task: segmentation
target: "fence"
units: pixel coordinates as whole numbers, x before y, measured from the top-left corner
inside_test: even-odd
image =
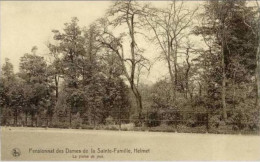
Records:
[[[1,116],[1,125],[20,126],[47,127],[65,128],[86,129],[97,129],[120,130],[147,131],[172,132],[199,133],[221,133],[236,134],[240,133],[245,134],[259,134],[259,130],[260,126],[258,117],[255,121],[247,121],[242,118],[229,118],[225,123],[221,118],[221,116],[216,113],[207,111],[196,111],[174,110],[170,110],[166,111],[148,111],[139,115],[134,115],[130,116],[130,112],[112,111],[93,112],[89,114],[82,115],[69,113],[65,114],[62,113],[51,116],[27,116],[21,115],[17,117],[11,116]]]

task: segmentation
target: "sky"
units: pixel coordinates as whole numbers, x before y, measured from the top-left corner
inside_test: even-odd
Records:
[[[26,53],[30,53],[33,46],[37,46],[38,48],[37,54],[46,56],[48,51],[46,44],[52,40],[53,35],[51,31],[54,29],[62,30],[65,22],[70,22],[72,17],[77,17],[79,20],[79,27],[88,26],[97,19],[103,17],[106,11],[113,2],[109,1],[0,1],[0,23],[1,55],[1,64],[4,62],[5,58],[9,58],[14,67],[15,72],[17,72],[19,68],[19,59]],[[142,76],[142,82],[149,83],[154,83],[163,77],[167,76],[167,67],[165,62],[156,62],[153,66],[148,76],[148,73]],[[158,56],[159,49],[144,40],[143,43],[144,48],[148,47],[144,55],[153,61],[154,58]],[[156,6],[163,6],[167,4],[167,2],[151,2]],[[193,5],[198,2],[189,2]]]

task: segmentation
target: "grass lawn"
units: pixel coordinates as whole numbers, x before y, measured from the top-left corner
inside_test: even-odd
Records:
[[[227,135],[209,134],[173,133],[151,132],[114,131],[98,130],[63,129],[58,129],[50,128],[46,129],[42,128],[27,128],[1,127],[1,159],[4,160],[260,160],[260,136],[246,135]],[[12,155],[14,147],[20,149],[21,155],[16,157]]]

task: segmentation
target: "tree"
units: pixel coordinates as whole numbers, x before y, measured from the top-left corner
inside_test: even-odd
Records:
[[[244,1],[216,1],[212,2],[208,2],[205,6],[205,13],[201,27],[196,32],[202,35],[205,43],[208,48],[207,52],[205,51],[209,56],[203,55],[204,59],[215,59],[210,61],[211,63],[210,69],[206,70],[209,72],[209,76],[215,83],[211,84],[209,79],[209,90],[212,89],[212,96],[219,96],[219,86],[221,86],[221,102],[223,119],[226,121],[228,116],[227,109],[229,103],[234,103],[234,97],[236,92],[235,84],[240,85],[246,83],[250,83],[255,66],[254,55],[256,40],[252,38],[252,30],[243,22],[250,22],[250,24],[254,22],[254,13],[250,7],[247,7]],[[233,94],[231,95],[230,91],[232,88]],[[243,16],[246,13],[248,17]],[[230,98],[233,98],[232,102]],[[215,73],[214,76],[211,74]]]
[[[48,45],[56,52],[53,54],[62,54],[61,59],[60,57],[61,65],[63,66],[62,70],[65,82],[65,90],[66,90],[68,94],[72,94],[73,95],[69,96],[68,101],[73,101],[75,101],[71,99],[74,98],[73,93],[73,91],[75,91],[79,90],[79,80],[82,76],[81,73],[82,63],[83,61],[81,57],[85,55],[84,40],[81,29],[78,25],[78,20],[75,16],[71,21],[70,23],[65,23],[65,25],[64,34],[57,30],[53,30],[54,36],[54,40],[58,41],[58,45]],[[71,125],[72,112],[73,106],[77,103],[69,102],[70,104],[69,117],[70,115],[70,127]]]
[[[257,105],[256,103],[258,109],[260,109],[260,7],[258,2],[256,1],[258,9],[258,14],[257,23],[258,21],[257,27],[257,31],[259,31],[255,34],[257,34],[258,42],[256,56],[256,73],[255,71],[256,75],[256,80],[257,94],[256,101]]]
[[[149,6],[147,14],[143,16],[144,24],[149,30],[153,32],[153,37],[149,38],[154,42],[160,47],[162,55],[162,59],[167,62],[169,72],[172,84],[173,99],[176,103],[176,94],[178,82],[178,57],[181,46],[183,42],[183,38],[188,35],[189,31],[188,30],[192,25],[192,20],[195,16],[195,14],[198,9],[190,10],[184,7],[184,1],[176,2],[175,0],[170,3],[168,7],[160,9]]]
[[[64,33],[59,33],[61,32],[57,30],[53,30],[54,36],[54,40],[58,41],[59,44],[56,47],[57,53],[61,53],[63,55],[62,58],[62,64],[64,68],[64,78],[66,81],[67,87],[74,88],[78,89],[78,80],[80,76],[79,65],[81,58],[81,56],[85,54],[84,43],[84,39],[82,35],[82,32],[80,28],[77,24],[78,20],[75,16],[71,21],[70,23],[65,23],[65,26]]]
[[[63,78],[64,72],[63,63],[61,58],[60,57],[59,50],[57,46],[50,44],[48,44],[48,47],[50,52],[50,56],[52,56],[54,58],[51,62],[50,60],[50,65],[48,67],[48,73],[53,80],[54,80],[55,86],[55,94],[56,102],[58,101],[59,95],[59,88],[60,78]]]
[[[171,81],[170,83],[166,80],[161,80],[157,82],[156,82],[154,86],[151,88],[151,92],[152,104],[153,102],[152,106],[154,109],[158,111],[162,110],[166,110],[170,108],[171,106],[171,99],[173,94],[171,93],[169,84],[171,84]]]
[[[12,81],[16,78],[15,77],[13,69],[13,65],[11,64],[9,59],[7,58],[6,57],[4,65],[2,67],[2,76],[8,81]]]
[[[37,119],[35,119],[35,114],[37,118],[38,117],[40,116],[42,111],[45,111],[47,107],[46,106],[51,102],[52,94],[52,90],[53,90],[50,85],[50,81],[48,77],[47,68],[47,64],[43,57],[39,56],[35,54],[25,54],[20,60],[19,77],[23,80],[24,84],[24,91],[23,89],[24,99],[22,100],[26,101],[26,107],[29,107],[28,110],[31,115],[32,119],[32,124],[31,122],[32,126],[34,120],[37,127]],[[26,112],[27,114],[27,109]]]
[[[142,101],[142,97],[138,89],[136,81],[136,77],[137,67],[140,65],[147,67],[148,60],[142,56],[142,49],[138,48],[136,40],[136,35],[137,31],[136,31],[139,26],[138,20],[140,15],[143,14],[143,7],[138,4],[138,2],[131,1],[127,1],[123,2],[117,1],[119,2],[115,2],[108,12],[108,16],[112,17],[113,20],[109,21],[106,19],[100,19],[100,23],[102,27],[101,32],[102,30],[101,36],[99,39],[102,45],[114,52],[120,60],[120,65],[122,66],[123,72],[130,85],[131,90],[135,97],[138,109],[138,113],[141,118],[141,113],[143,108]],[[125,56],[123,45],[123,38],[127,33],[121,33],[119,37],[114,36],[113,33],[108,30],[108,27],[111,23],[113,26],[126,25],[128,30],[127,36],[128,35],[131,42],[130,45],[130,53],[127,59]],[[128,70],[127,66],[129,64],[129,70]]]
[[[12,109],[14,116],[14,125],[16,125],[17,127],[18,121],[18,117],[20,113],[24,110],[26,110],[25,106],[27,106],[26,101],[26,99],[24,93],[24,86],[21,82],[17,82],[16,84],[11,86],[10,89],[10,91],[6,94],[9,96],[10,100],[10,105],[9,105]]]
[[[104,54],[103,52],[101,60],[102,62],[102,68],[101,70],[106,77],[106,86],[105,84],[106,93],[104,97],[104,101],[105,111],[107,112],[106,116],[110,116],[117,121],[118,124],[121,125],[121,119],[129,119],[130,111],[129,91],[129,87],[125,84],[124,80],[121,78],[124,74],[122,67],[120,64],[120,60],[119,59],[115,53],[105,49]],[[125,122],[129,122],[126,120],[122,121]]]
[[[7,59],[6,57],[5,62],[2,66],[1,73],[2,73],[1,77],[1,81],[0,86],[1,87],[0,92],[0,102],[2,118],[2,123],[7,124],[8,122],[8,118],[9,120],[11,116],[11,112],[13,112],[14,116],[14,124],[17,124],[17,121],[18,111],[14,111],[18,108],[13,106],[12,107],[13,102],[11,96],[8,96],[15,90],[16,92],[16,89],[13,89],[13,86],[15,86],[17,82],[13,69],[13,66],[8,58]],[[10,109],[13,108],[15,109]]]

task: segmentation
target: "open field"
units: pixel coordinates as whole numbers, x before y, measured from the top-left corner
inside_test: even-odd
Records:
[[[230,135],[198,134],[171,133],[149,132],[112,131],[96,130],[84,130],[62,129],[26,128],[6,128],[2,127],[1,130],[1,155],[2,160],[260,160],[260,136]],[[22,152],[20,156],[14,157],[12,154],[12,149],[17,148]],[[95,153],[90,151],[95,149]]]

